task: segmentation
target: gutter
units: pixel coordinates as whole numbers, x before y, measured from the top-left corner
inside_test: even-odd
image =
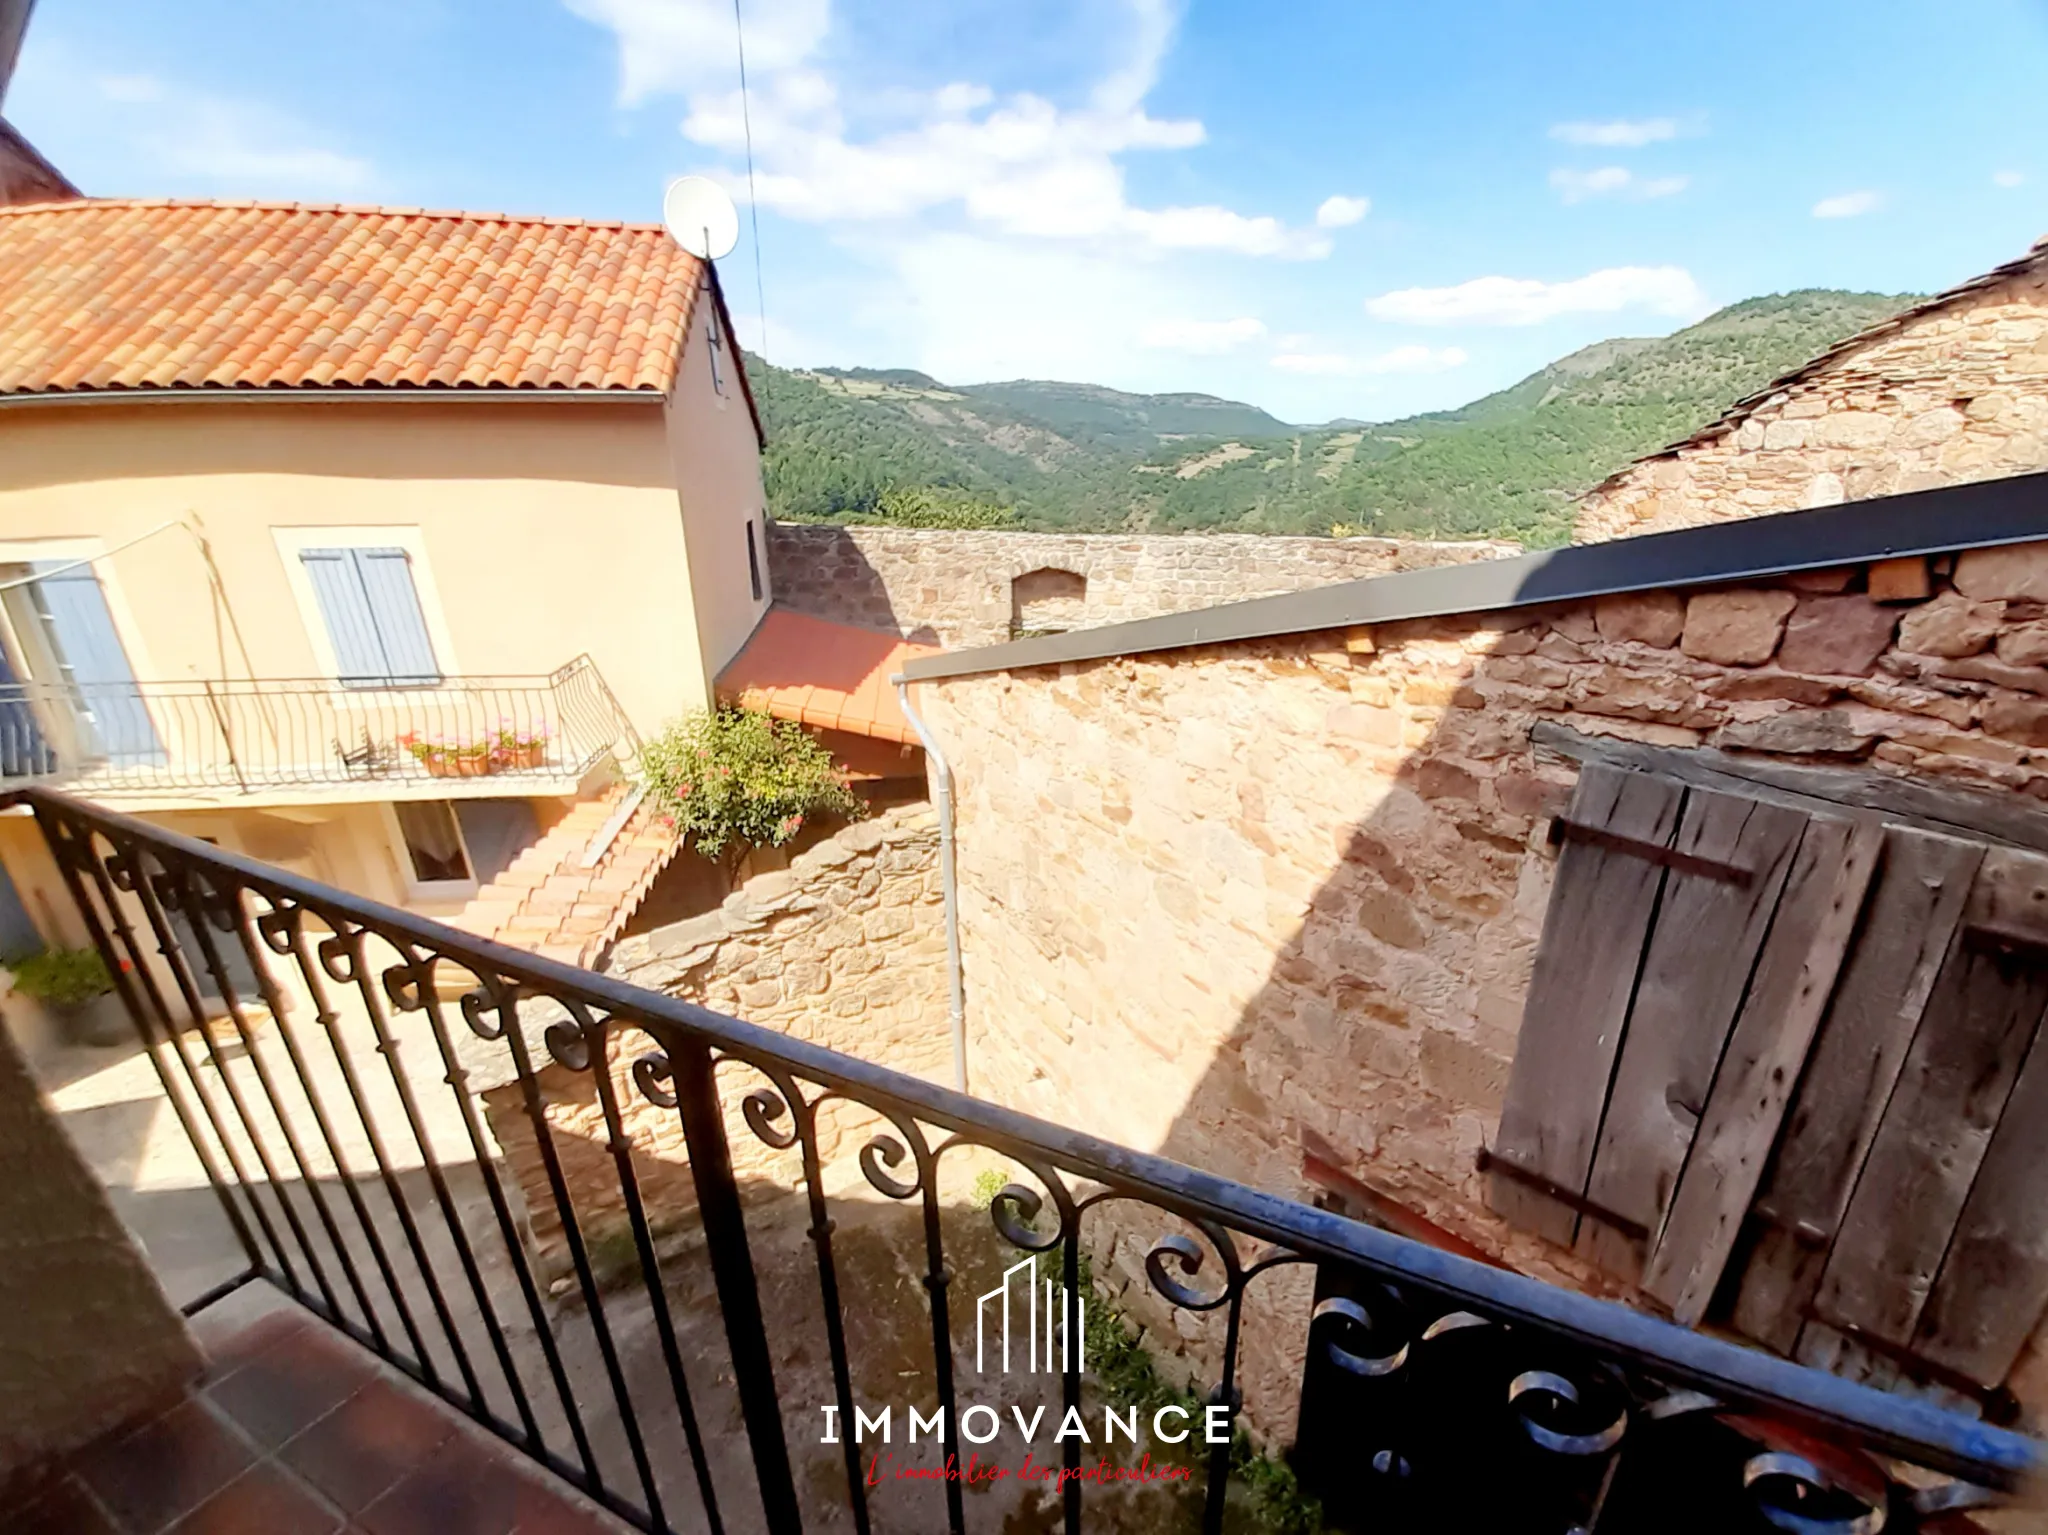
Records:
[[[931,731],[911,705],[908,694],[909,679],[900,672],[890,679],[897,693],[900,708],[920,740],[934,769],[935,808],[940,822],[940,855],[949,988],[949,1016],[953,1051],[955,1091],[967,1092],[967,1053],[955,851],[953,783],[950,767]]]
[[[668,395],[648,388],[621,389],[570,387],[461,386],[263,385],[108,388],[57,390],[0,395],[0,409],[148,403],[221,401],[307,404],[345,402],[449,403],[453,402],[616,403],[664,404]]]

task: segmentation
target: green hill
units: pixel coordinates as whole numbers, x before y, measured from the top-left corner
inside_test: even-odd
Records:
[[[1844,337],[1894,313],[1913,296],[1805,290],[1738,303],[1665,338],[1614,338],[1566,356],[1515,385],[1456,409],[1384,423],[1290,427],[1256,407],[1199,394],[1134,395],[1092,385],[1036,381],[950,386],[910,369],[784,370],[748,359],[770,440],[765,470],[772,509],[785,520],[960,522],[1085,531],[1363,532],[1442,537],[1511,537],[1542,546],[1569,538],[1572,499],[1617,467],[1696,430],[1741,397]]]

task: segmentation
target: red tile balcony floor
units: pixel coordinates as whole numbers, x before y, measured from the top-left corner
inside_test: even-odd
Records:
[[[11,1490],[0,1526],[16,1535],[488,1535],[619,1535],[629,1529],[325,1325],[256,1284],[200,1316],[193,1324],[210,1363],[207,1374],[166,1411],[93,1444],[26,1488]]]

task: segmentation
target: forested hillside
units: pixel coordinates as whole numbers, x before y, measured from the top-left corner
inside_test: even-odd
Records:
[[[1199,394],[1135,395],[1090,385],[1029,381],[950,387],[914,370],[782,370],[748,359],[770,440],[766,472],[771,505],[778,518],[1111,531],[1361,532],[1446,537],[1510,537],[1541,546],[1569,538],[1572,498],[1620,465],[1690,433],[1740,398],[1841,338],[1894,313],[1913,296],[1809,290],[1740,302],[1666,338],[1610,340],[1571,354],[1509,388],[1458,409],[1385,423],[1290,427],[1255,407]]]

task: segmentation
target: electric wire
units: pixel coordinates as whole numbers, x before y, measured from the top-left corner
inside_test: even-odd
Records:
[[[734,0],[734,6],[739,72],[739,77],[749,196],[749,210],[757,288],[757,305],[760,327],[758,342],[760,355],[766,360],[766,317],[758,206],[755,185],[755,172],[744,44],[744,28],[741,10],[741,0]]]

